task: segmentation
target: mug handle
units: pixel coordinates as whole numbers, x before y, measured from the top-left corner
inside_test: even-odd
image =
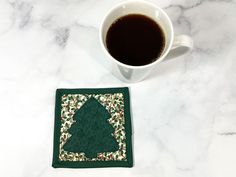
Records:
[[[174,39],[173,44],[171,49],[165,58],[164,61],[169,61],[171,59],[178,57],[187,53],[193,49],[193,41],[191,37],[187,35],[177,35],[179,36],[175,36]]]

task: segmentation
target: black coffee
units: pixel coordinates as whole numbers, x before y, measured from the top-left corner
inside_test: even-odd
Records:
[[[163,51],[165,44],[165,40],[164,33],[159,25],[155,21],[148,17],[143,15],[137,14],[131,14],[122,17],[116,20],[110,27],[107,33],[106,40],[107,47],[109,52],[114,58],[123,63],[129,65],[138,66],[145,65],[151,63],[156,60],[160,56]]]

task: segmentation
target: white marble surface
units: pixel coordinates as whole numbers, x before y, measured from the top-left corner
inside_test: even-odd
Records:
[[[159,0],[153,1],[165,9],[173,21],[176,34],[186,33],[192,36],[196,46],[191,54],[162,64],[143,82],[132,84],[123,83],[111,75],[104,64],[104,57],[98,42],[98,27],[103,16],[118,0],[4,0],[0,0],[0,102],[1,120],[0,129],[0,176],[5,177],[79,177],[105,176],[162,177],[236,177],[236,171],[236,29],[236,0]],[[135,164],[133,168],[76,169],[55,169],[51,168],[53,133],[54,111],[54,98],[56,88],[112,87],[115,86],[130,86],[133,117],[134,139],[134,160]]]

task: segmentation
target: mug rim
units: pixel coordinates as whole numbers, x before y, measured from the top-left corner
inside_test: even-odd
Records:
[[[164,59],[169,52],[173,43],[174,37],[174,32],[172,23],[169,17],[165,11],[156,4],[148,1],[140,0],[127,0],[116,4],[107,12],[103,18],[99,28],[99,40],[103,50],[104,50],[106,55],[113,61],[119,65],[127,68],[134,69],[141,69],[145,68],[150,67],[164,60]],[[123,5],[131,3],[136,3],[134,2],[139,2],[151,5],[152,6],[163,14],[167,20],[167,22],[170,28],[170,41],[169,45],[166,50],[158,59],[151,63],[144,65],[137,66],[131,65],[126,64],[119,61],[112,56],[107,49],[104,44],[102,34],[104,23],[107,17],[117,8]]]

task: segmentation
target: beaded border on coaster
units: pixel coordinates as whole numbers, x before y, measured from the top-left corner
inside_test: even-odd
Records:
[[[133,167],[132,150],[132,146],[131,135],[132,137],[131,125],[129,96],[129,92],[127,87],[123,88],[107,88],[85,89],[57,89],[56,94],[55,118],[54,133],[54,138],[53,161],[52,166],[55,168],[82,168],[105,167]],[[111,118],[108,120],[114,129],[114,136],[119,146],[118,151],[112,152],[107,152],[99,153],[96,158],[87,158],[83,152],[80,153],[68,152],[63,149],[63,146],[70,136],[70,135],[67,131],[73,123],[73,114],[91,97],[93,97],[99,101],[108,111],[111,115]]]

